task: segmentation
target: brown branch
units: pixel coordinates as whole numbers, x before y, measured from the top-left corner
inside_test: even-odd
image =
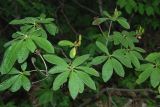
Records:
[[[100,14],[95,11],[81,4],[76,0],[71,0],[80,7],[96,15],[98,15]]]
[[[78,35],[77,31],[75,29],[71,24],[70,21],[66,15],[64,11],[64,0],[63,2],[59,1],[59,2],[61,6],[60,5],[61,11],[61,12],[66,21],[68,25],[76,36]]]
[[[99,11],[102,16],[103,14],[103,5],[101,4],[103,4],[102,0],[98,0],[99,7]]]

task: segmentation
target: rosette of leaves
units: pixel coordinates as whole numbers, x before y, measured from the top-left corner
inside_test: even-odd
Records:
[[[91,63],[93,65],[97,65],[102,63],[105,62],[102,68],[102,77],[104,81],[105,82],[106,82],[110,79],[113,74],[113,71],[115,71],[115,73],[121,77],[124,77],[125,73],[125,71],[123,65],[128,68],[133,68],[133,64],[136,68],[139,68],[140,67],[140,63],[139,60],[143,60],[143,58],[140,53],[140,52],[144,52],[145,51],[140,48],[136,47],[133,48],[135,49],[118,49],[113,51],[111,55],[110,52],[108,50],[107,46],[102,43],[103,42],[97,41],[96,44],[99,49],[104,53],[104,55],[98,56],[94,58],[93,59]]]
[[[60,46],[66,47],[66,46],[71,48],[70,52],[69,53],[70,58],[74,58],[76,56],[77,52],[77,48],[80,47],[81,43],[81,39],[82,39],[81,35],[79,35],[79,39],[77,41],[73,42],[72,42],[68,40],[62,40],[57,44]]]
[[[47,54],[48,55],[44,55],[45,60],[50,63],[56,65],[49,70],[49,74],[58,74],[53,83],[53,90],[58,90],[64,83],[68,82],[68,86],[70,94],[74,100],[78,94],[79,93],[83,93],[84,89],[84,85],[85,85],[94,90],[96,90],[96,88],[95,83],[91,77],[92,76],[94,76],[99,77],[99,73],[93,68],[86,65],[85,64],[90,55],[86,54],[88,55],[83,55],[75,58],[72,62],[68,63],[63,59],[55,55]]]
[[[34,53],[37,48],[39,48],[48,53],[54,53],[54,48],[52,44],[47,40],[47,34],[45,30],[46,29],[51,35],[55,35],[57,32],[57,27],[53,23],[54,19],[52,18],[47,18],[40,16],[42,17],[35,17],[37,18],[31,17],[27,17],[23,19],[16,19],[10,22],[10,24],[17,25],[21,25],[20,30],[21,31],[18,31],[12,35],[13,40],[12,40],[5,44],[6,49],[1,68],[1,73],[4,74],[8,73],[12,68],[15,62],[18,61],[18,63],[23,63],[28,57],[30,53]],[[45,28],[43,27],[44,25],[45,27]]]
[[[141,84],[147,80],[149,77],[150,79],[151,86],[155,88],[158,87],[159,93],[160,91],[160,54],[159,52],[155,52],[150,54],[144,59],[148,62],[146,63],[141,65],[139,69],[136,70],[140,71],[141,71],[141,72],[136,82],[139,84]]]
[[[10,72],[7,74],[9,77],[1,83],[0,84],[0,91],[4,91],[4,90],[8,89],[13,92],[19,91],[18,90],[22,87],[27,91],[29,91],[31,87],[31,83],[28,77],[26,77],[30,75],[29,71],[26,71],[27,65],[27,63],[25,63],[21,65],[21,69],[23,70],[20,71],[15,68],[12,68]]]
[[[113,15],[110,15],[107,11],[103,11],[103,13],[104,17],[98,18],[95,19],[92,23],[92,25],[101,25],[99,24],[103,23],[108,20],[109,21],[117,22],[123,27],[126,29],[130,29],[130,26],[126,19],[123,17],[121,17],[121,12],[116,9],[115,10]]]

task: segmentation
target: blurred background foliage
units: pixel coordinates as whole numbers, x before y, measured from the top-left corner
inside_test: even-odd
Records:
[[[80,46],[80,53],[90,50],[90,52],[94,51],[94,47],[92,45],[95,41],[96,36],[101,32],[96,27],[91,25],[94,18],[102,15],[102,11],[106,10],[111,13],[113,12],[115,8],[121,11],[123,15],[129,22],[131,26],[131,30],[136,30],[140,26],[144,29],[144,33],[142,36],[138,45],[145,49],[148,53],[150,52],[159,51],[160,47],[160,0],[0,0],[0,59],[1,61],[4,51],[3,44],[11,39],[11,34],[18,29],[16,26],[12,26],[8,24],[12,19],[19,18],[23,18],[29,16],[38,16],[41,14],[45,14],[49,17],[55,18],[56,23],[60,31],[54,39],[51,38],[50,41],[55,45],[58,43],[56,42],[63,39],[74,40],[78,38],[78,34],[82,34],[83,42],[81,48]],[[155,99],[155,95],[149,94],[144,92],[140,94],[130,92],[128,93],[122,93],[118,91],[114,92],[108,98],[108,92],[100,96],[94,96],[95,93],[88,90],[87,89],[85,94],[81,95],[74,101],[70,98],[64,87],[63,92],[54,92],[49,89],[51,82],[44,81],[41,85],[35,85],[29,93],[27,93],[22,90],[14,94],[7,91],[3,93],[0,93],[0,107],[63,107],[78,107],[81,103],[91,99],[94,101],[89,103],[88,102],[88,107],[106,107],[108,106],[103,106],[108,100],[112,102],[114,107],[122,107],[130,101],[135,102],[134,107],[138,107],[139,102],[137,101],[143,102],[149,106],[146,107],[154,107],[159,103],[158,99]],[[117,79],[117,77],[112,77],[115,78],[108,83],[98,87],[113,86],[123,88],[130,88],[128,89],[151,87],[146,83],[140,86],[138,86],[134,83],[136,79],[136,73],[132,73],[123,78]],[[102,27],[105,31],[110,24],[105,23]],[[118,26],[114,24],[114,29],[118,31],[122,29]]]

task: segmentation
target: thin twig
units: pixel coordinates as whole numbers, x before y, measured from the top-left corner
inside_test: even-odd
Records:
[[[41,59],[42,60],[45,67],[46,76],[48,76],[48,68],[46,63],[42,55],[40,53],[38,54]]]
[[[96,15],[98,15],[100,14],[95,11],[81,4],[76,0],[71,0],[80,7]]]
[[[100,13],[102,16],[103,12],[103,5],[101,4],[103,4],[102,0],[98,0],[99,8]]]
[[[108,36],[109,38],[110,34],[112,26],[112,22],[111,20],[109,27],[108,34]]]
[[[102,29],[101,25],[98,25],[99,28],[102,34],[102,37],[103,35],[106,40],[107,40],[107,39]]]
[[[98,4],[100,15],[103,16],[103,4],[102,0],[98,0]],[[104,23],[107,28],[109,26],[107,22]]]
[[[38,80],[34,82],[32,82],[32,86],[34,84],[36,84],[45,80],[49,77],[47,75],[45,78]]]
[[[63,2],[59,1],[59,2],[61,5],[61,12],[65,19],[68,25],[76,36],[79,34],[77,32],[71,24],[69,20],[64,11],[64,0]]]
[[[38,68],[35,64],[35,60],[32,56],[31,60],[33,67],[34,65],[35,70],[31,70],[31,72],[38,71],[43,75],[46,76],[42,71],[46,71],[44,70],[42,70],[38,69]]]

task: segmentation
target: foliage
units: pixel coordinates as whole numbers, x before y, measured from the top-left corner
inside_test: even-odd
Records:
[[[121,8],[122,12],[116,8],[113,12],[104,10],[99,17],[95,17],[93,21],[90,16],[83,16],[84,20],[80,19],[78,10],[74,10],[72,6],[66,9],[71,10],[67,15],[71,14],[73,15],[69,20],[63,9],[65,7],[59,7],[66,21],[65,23],[63,18],[59,20],[55,14],[55,19],[51,14],[52,8],[49,6],[42,5],[41,0],[36,2],[32,2],[36,10],[32,11],[34,13],[40,13],[36,11],[42,8],[45,12],[39,16],[28,17],[22,18],[17,18],[9,22],[9,24],[16,27],[15,32],[11,35],[12,39],[4,44],[5,50],[0,69],[1,76],[0,83],[0,92],[6,92],[19,93],[22,91],[26,93],[30,93],[36,99],[30,99],[31,101],[27,101],[21,104],[15,104],[14,101],[7,101],[7,103],[0,103],[0,105],[8,107],[13,107],[16,105],[29,107],[34,104],[26,104],[29,103],[33,103],[32,100],[36,100],[36,104],[45,107],[55,106],[60,107],[70,107],[71,105],[75,106],[78,100],[78,104],[86,98],[95,93],[100,93],[103,88],[107,86],[116,87],[125,87],[132,89],[139,87],[144,88],[148,87],[153,89],[158,99],[158,95],[160,92],[160,53],[156,52],[146,53],[145,49],[140,44],[141,38],[145,31],[143,26],[145,25],[139,22],[142,26],[138,26],[136,30],[133,26],[131,22],[128,21],[127,16],[125,19],[126,14],[139,13],[140,16],[146,14],[148,18],[160,14],[159,9],[156,7],[160,4],[159,0],[150,1],[152,5],[148,5],[148,1],[144,0],[140,1],[132,0],[117,0],[116,4]],[[24,7],[24,10],[29,9],[29,2],[17,0],[14,2],[17,2]],[[124,105],[120,103],[124,99],[116,100],[117,97],[113,97],[113,105],[119,104]],[[79,25],[85,25],[90,27],[80,29],[79,34],[75,29]],[[75,28],[71,25],[70,20],[76,19]],[[153,105],[151,100],[147,100],[147,104]],[[102,99],[107,95],[103,95],[98,99]],[[153,24],[152,26],[156,29],[158,26]],[[62,37],[67,35],[71,35],[71,37]],[[71,28],[73,34],[69,32]],[[138,14],[135,18],[138,19]],[[64,4],[60,2],[61,6]],[[50,12],[49,15],[46,11]],[[52,16],[49,18],[46,16]],[[66,26],[66,22],[69,27]],[[56,10],[52,9],[56,12]]]

